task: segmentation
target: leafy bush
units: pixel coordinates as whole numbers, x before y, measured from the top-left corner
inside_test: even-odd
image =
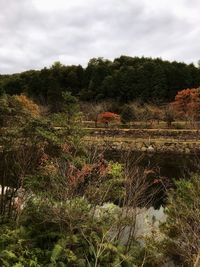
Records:
[[[148,257],[147,266],[161,266],[167,260],[174,262],[177,266],[190,267],[196,267],[200,266],[200,178],[198,174],[194,174],[190,180],[180,180],[176,182],[176,189],[175,189],[169,193],[168,204],[166,208],[167,219],[166,223],[162,224],[160,228],[161,232],[149,240],[148,240],[146,249]]]
[[[120,205],[118,204],[122,203],[125,196],[125,178],[123,172],[123,168],[121,164],[117,163],[110,162],[106,168],[105,174],[100,176],[96,175],[94,178],[94,182],[89,184],[88,185],[84,194],[91,203],[99,204],[103,204],[105,202],[110,202]]]
[[[175,260],[181,261],[185,266],[199,266],[200,262],[200,179],[199,175],[195,174],[189,181],[185,180],[181,180],[175,183],[177,187],[176,191],[172,191],[169,196],[169,203],[166,212],[168,216],[166,224],[163,227],[163,231],[166,236],[164,243],[165,252],[167,255]]]
[[[65,203],[48,203],[39,199],[32,198],[29,202],[23,212],[20,222],[21,227],[13,228],[8,227],[1,229],[0,244],[0,262],[6,266],[22,266],[26,267],[33,266],[108,266],[133,266],[135,259],[125,253],[125,248],[118,245],[116,241],[112,236],[110,230],[112,229],[119,212],[119,207],[116,207],[111,204],[99,208],[100,213],[95,215],[95,208],[87,202],[84,198],[75,198]]]

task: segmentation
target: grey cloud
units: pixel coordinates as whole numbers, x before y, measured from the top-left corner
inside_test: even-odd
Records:
[[[66,1],[60,0],[28,0],[20,0],[16,1],[12,0],[0,0],[0,7],[1,11],[0,18],[0,73],[8,73],[19,72],[28,69],[41,68],[49,65],[58,60],[65,64],[81,64],[85,65],[90,58],[101,56],[112,59],[123,54],[134,56],[142,56],[163,57],[164,59],[177,60],[188,62],[197,62],[200,56],[200,48],[198,44],[200,40],[199,28],[200,22],[200,16],[197,14],[200,7],[199,1],[195,0],[188,1],[184,0],[174,0],[172,5],[166,0],[161,1],[155,0],[150,1],[148,0],[89,0],[85,1],[81,0],[70,0]]]

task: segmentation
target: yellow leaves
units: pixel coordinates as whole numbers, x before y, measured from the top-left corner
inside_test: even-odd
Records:
[[[31,119],[35,119],[40,116],[40,110],[39,106],[26,96],[22,94],[23,95],[7,95],[0,97],[0,122],[1,126],[6,126],[4,127],[10,126],[14,127],[17,126],[21,126],[22,124],[27,122],[31,120]]]
[[[17,95],[15,96],[15,100],[18,102],[19,106],[22,110],[23,111],[32,117],[36,118],[37,117],[40,115],[40,109],[38,105],[36,104],[30,99],[26,96],[22,94],[23,95]]]
[[[47,162],[46,164],[41,167],[41,173],[46,176],[56,176],[58,173],[58,166],[53,162]]]

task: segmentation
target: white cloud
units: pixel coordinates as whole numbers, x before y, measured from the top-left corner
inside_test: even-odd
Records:
[[[90,58],[102,56],[112,59],[121,55],[162,57],[165,59],[189,62],[197,62],[200,57],[200,18],[199,14],[200,8],[200,1],[196,0],[176,0],[172,1],[166,0],[100,0],[17,0],[0,0],[0,73],[9,73],[18,72],[29,69],[40,68],[51,65],[54,61],[59,60],[65,64],[86,64]]]

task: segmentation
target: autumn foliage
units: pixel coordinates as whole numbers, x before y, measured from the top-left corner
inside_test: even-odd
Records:
[[[120,120],[120,115],[116,114],[117,113],[108,112],[104,112],[98,115],[98,122],[101,123],[105,123],[107,126],[110,122],[114,122],[119,123],[121,119]]]
[[[10,125],[14,126],[18,126],[32,118],[36,118],[40,116],[40,107],[29,98],[26,96],[22,94],[23,95],[4,95],[0,97],[0,125],[4,127],[10,126]]]
[[[40,110],[38,105],[36,104],[29,98],[25,95],[21,94],[22,95],[18,95],[14,96],[16,101],[18,105],[24,113],[28,114],[32,117],[38,117],[40,113]]]
[[[199,120],[200,108],[200,86],[199,88],[193,89],[185,89],[181,91],[178,92],[175,98],[175,100],[172,104],[172,106],[175,110],[178,116],[183,118],[183,117],[197,120],[198,118]]]

